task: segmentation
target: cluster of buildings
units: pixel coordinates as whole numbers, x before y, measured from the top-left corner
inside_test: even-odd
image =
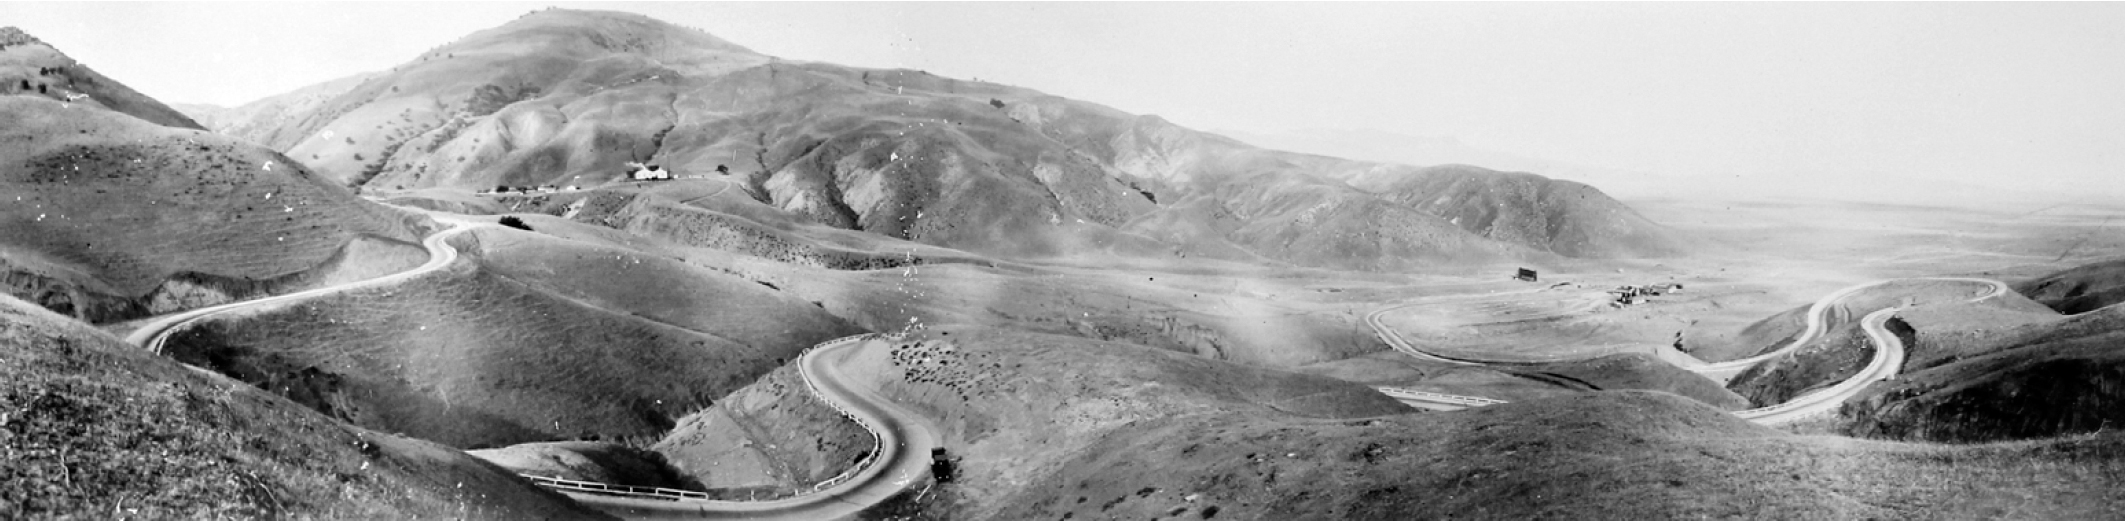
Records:
[[[479,194],[549,194],[559,192],[572,192],[580,190],[579,186],[571,185],[563,187],[549,184],[533,187],[527,187],[499,185],[492,189],[483,189],[475,192]]]
[[[1683,288],[1683,284],[1671,282],[1664,282],[1648,285],[1636,286],[1624,285],[1608,291],[1613,296],[1616,303],[1628,305],[1642,301],[1648,297],[1680,292]]]
[[[478,194],[548,194],[560,192],[569,192],[580,191],[580,187],[576,185],[560,186],[549,184],[538,186],[516,186],[500,185],[493,188],[478,190]],[[674,178],[671,171],[662,168],[658,165],[629,162],[625,164],[631,169],[628,173],[630,179],[640,181],[653,181],[670,180]]]

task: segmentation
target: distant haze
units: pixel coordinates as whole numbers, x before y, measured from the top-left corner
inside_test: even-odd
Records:
[[[1693,184],[1689,191],[1747,196],[1754,186],[1806,186],[1809,193],[1912,191],[1964,200],[2001,193],[2115,196],[2125,192],[2125,31],[2125,4],[1000,4],[457,3],[212,4],[8,3],[0,24],[16,25],[107,75],[163,101],[231,106],[350,74],[391,68],[423,51],[549,5],[635,12],[702,29],[760,52],[795,60],[920,69],[946,76],[1007,83],[1162,117],[1193,128],[1288,136],[1306,129],[1364,129],[1374,134],[1452,137],[1459,147],[1596,171],[1649,172],[1651,192],[1668,182]]]

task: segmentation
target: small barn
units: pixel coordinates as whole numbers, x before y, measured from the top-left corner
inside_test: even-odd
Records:
[[[1534,270],[1523,268],[1519,268],[1514,278],[1518,280],[1530,282],[1536,282],[1538,279],[1538,273]]]

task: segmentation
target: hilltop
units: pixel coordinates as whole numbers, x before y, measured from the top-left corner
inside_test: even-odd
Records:
[[[590,186],[625,177],[628,162],[657,163],[684,176],[732,180],[758,201],[827,225],[989,255],[1022,258],[1073,257],[1088,249],[1146,258],[1192,257],[1372,270],[1570,256],[1660,256],[1684,253],[1667,231],[1591,188],[1524,174],[1509,182],[1532,196],[1483,199],[1450,195],[1450,204],[1428,203],[1463,187],[1422,184],[1358,187],[1346,182],[1356,172],[1418,169],[1265,150],[1162,120],[1010,86],[945,78],[918,71],[855,68],[765,56],[702,32],[627,13],[545,10],[447,44],[387,72],[313,87],[246,106],[277,108],[219,121],[216,129],[268,143],[350,187],[392,193],[435,187],[465,189],[548,184]],[[1479,223],[1459,218],[1501,205],[1513,207]]]
[[[162,126],[204,130],[201,125],[174,109],[104,76],[16,27],[0,27],[0,95],[37,97],[122,113]]]

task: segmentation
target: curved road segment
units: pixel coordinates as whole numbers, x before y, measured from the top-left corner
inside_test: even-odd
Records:
[[[732,519],[799,520],[846,519],[905,490],[929,472],[929,450],[937,445],[936,436],[919,420],[919,416],[871,390],[850,385],[839,374],[840,367],[875,334],[863,334],[826,342],[807,351],[798,361],[800,373],[815,394],[876,435],[878,451],[847,480],[806,495],[768,501],[675,500],[643,495],[626,496],[564,492],[579,502],[628,519]]]
[[[1761,424],[1773,425],[1786,423],[1834,409],[1872,383],[1894,377],[1902,366],[1905,356],[1902,341],[1885,329],[1886,321],[1902,308],[1891,307],[1873,312],[1861,319],[1862,329],[1877,348],[1869,365],[1843,382],[1810,392],[1781,404],[1760,408],[1733,412],[1736,416]],[[1815,302],[1807,312],[1805,330],[1785,345],[1773,351],[1742,359],[1683,368],[1702,374],[1729,377],[1764,361],[1786,355],[1806,344],[1816,341],[1830,329],[1829,315],[1842,302],[1858,292],[1895,281],[1886,280],[1852,286],[1832,293]],[[1412,406],[1432,410],[1452,410],[1506,403],[1494,398],[1436,393],[1392,387],[1378,387],[1380,392]],[[1430,302],[1394,305],[1368,314],[1365,320],[1382,340],[1397,350],[1419,359],[1462,365],[1481,365],[1485,362],[1439,356],[1419,350],[1381,322],[1380,315],[1402,308]],[[1990,290],[1969,300],[1974,302],[1999,296],[2009,290],[2005,283],[1989,279],[1958,277],[1933,277],[1901,280],[1925,280],[1986,284]]]
[[[448,238],[483,225],[467,222],[452,222],[449,228],[431,235],[422,242],[431,257],[427,262],[408,271],[362,281],[245,301],[222,304],[174,314],[147,322],[124,338],[128,342],[143,347],[160,354],[162,345],[169,335],[204,318],[237,309],[273,303],[306,299],[337,292],[398,283],[442,268],[457,260],[458,251],[446,244]]]
[[[800,373],[813,393],[875,435],[876,450],[849,473],[829,482],[833,484],[803,495],[771,501],[730,501],[674,498],[654,493],[590,493],[539,482],[582,503],[628,519],[713,519],[812,520],[848,518],[903,491],[929,472],[928,452],[938,445],[936,436],[913,413],[870,390],[849,385],[838,369],[873,335],[865,334],[829,341],[807,350],[798,360]],[[374,279],[186,311],[147,322],[126,337],[127,341],[159,354],[165,341],[175,332],[206,318],[243,308],[306,299],[337,292],[397,283],[445,268],[457,259],[460,253],[446,243],[450,237],[489,224],[450,220],[450,227],[423,240],[431,259],[414,269]]]

